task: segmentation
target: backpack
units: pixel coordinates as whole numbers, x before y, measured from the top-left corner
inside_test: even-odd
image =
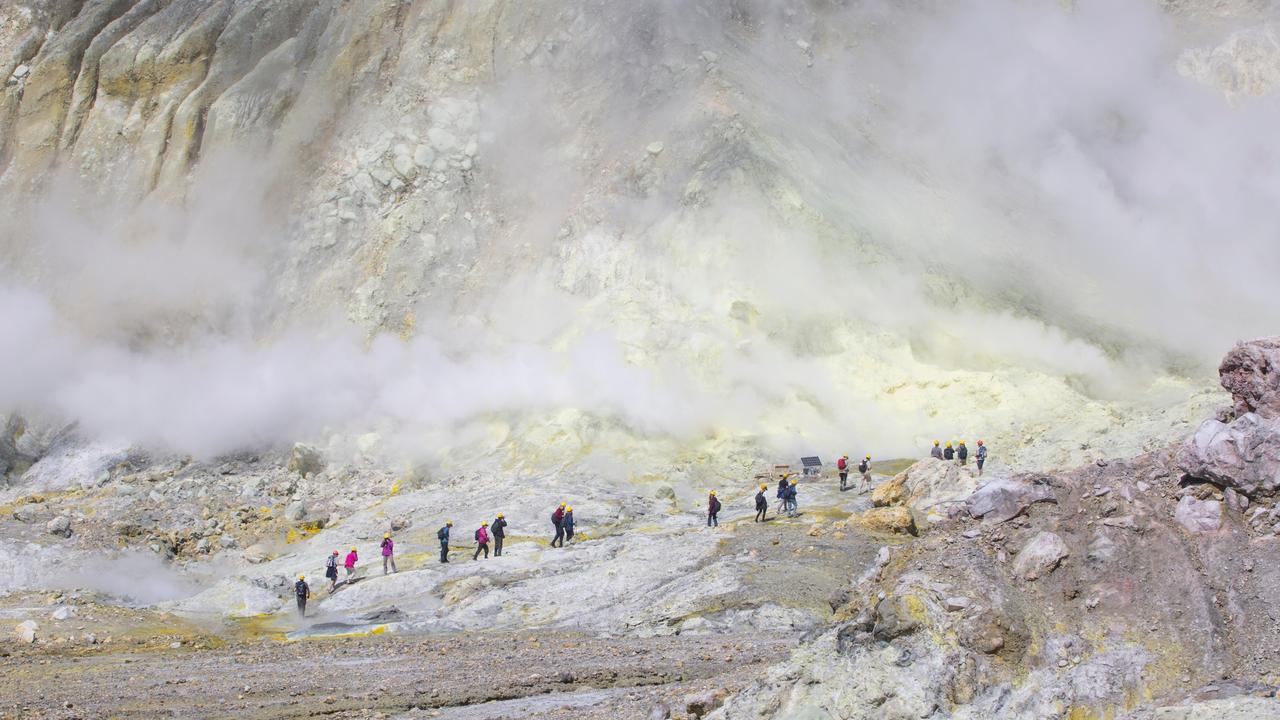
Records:
[[[842,458],[838,460],[837,466],[840,471],[847,471],[847,463],[846,459]]]
[[[712,513],[718,513],[721,507],[721,504],[718,498],[713,498],[710,504]]]
[[[865,460],[861,462],[858,468],[860,473],[865,473],[868,471],[869,467]]]
[[[443,527],[437,531],[437,535],[438,539],[442,541],[447,537],[447,527]]]
[[[477,542],[480,542],[481,534],[481,530],[477,529],[474,534],[474,537]]]

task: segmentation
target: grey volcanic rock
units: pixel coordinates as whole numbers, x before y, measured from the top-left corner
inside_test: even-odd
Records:
[[[1052,572],[1069,553],[1067,546],[1060,536],[1052,532],[1045,531],[1038,534],[1028,542],[1018,554],[1015,560],[1015,572],[1025,580],[1035,580]]]
[[[1219,368],[1222,386],[1232,394],[1236,417],[1227,422],[1221,417],[1205,421],[1185,443],[1178,455],[1178,466],[1187,476],[1237,491],[1247,497],[1257,494],[1272,495],[1280,486],[1280,337],[1272,337],[1239,344],[1226,355]]]
[[[1212,482],[1225,488],[1232,488],[1246,496],[1261,494],[1272,495],[1280,486],[1280,418],[1268,419],[1254,413],[1246,413],[1227,425],[1215,419],[1205,421],[1185,443],[1178,456],[1178,467],[1191,478]]]
[[[1005,522],[1023,513],[1033,504],[1040,502],[1057,502],[1053,490],[1048,484],[1039,482],[1016,479],[994,479],[976,490],[965,502],[971,516],[994,522]]]
[[[1199,500],[1189,495],[1181,497],[1175,512],[1175,518],[1179,524],[1194,534],[1198,534],[1214,532],[1221,528],[1222,520],[1222,503],[1214,500]]]
[[[1256,413],[1265,418],[1280,417],[1280,336],[1276,336],[1240,343],[1225,356],[1219,368],[1222,386],[1232,394],[1236,414]]]

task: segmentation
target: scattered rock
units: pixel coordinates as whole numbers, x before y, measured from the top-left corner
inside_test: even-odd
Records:
[[[73,606],[63,605],[54,610],[54,611],[51,615],[52,619],[60,621],[70,619],[76,615],[76,611]]]
[[[30,644],[35,642],[37,638],[38,624],[31,620],[27,620],[15,626],[15,634],[19,641]]]
[[[729,694],[723,689],[717,689],[684,698],[684,702],[687,713],[696,718],[700,718],[719,708]]]
[[[1030,582],[1051,573],[1069,553],[1066,543],[1054,532],[1042,531],[1030,540],[1017,555],[1014,565],[1015,574]]]
[[[969,598],[961,596],[956,596],[952,597],[947,597],[943,603],[948,611],[958,611],[966,609],[971,605],[971,601]]]
[[[851,516],[850,521],[868,531],[889,534],[904,534],[917,535],[917,529],[911,512],[904,506],[874,508]]]
[[[267,550],[263,545],[255,543],[244,550],[242,554],[243,558],[248,562],[256,564],[264,562],[269,558],[269,554]]]
[[[660,702],[651,708],[647,716],[647,720],[668,720],[671,716],[671,711],[668,705]]]
[[[966,501],[966,506],[971,516],[994,522],[1004,522],[1024,513],[1032,504],[1040,502],[1056,503],[1057,499],[1051,487],[1047,484],[1022,480],[1004,479],[995,479],[977,489]]]
[[[1178,467],[1191,478],[1210,482],[1220,487],[1233,489],[1247,496],[1258,494],[1274,494],[1280,487],[1280,418],[1267,419],[1257,414],[1247,412],[1228,425],[1216,420],[1206,420],[1183,445],[1177,456]]]
[[[1232,394],[1236,415],[1255,413],[1265,418],[1280,417],[1280,336],[1259,339],[1238,344],[1224,357],[1219,368],[1220,381],[1223,388]]]
[[[70,537],[72,532],[70,519],[64,515],[60,515],[49,521],[45,526],[48,533],[57,536],[66,537]]]
[[[304,443],[296,443],[292,448],[287,466],[289,470],[298,473],[301,477],[310,474],[318,474],[324,470],[327,465],[323,454],[317,447]]]
[[[1175,520],[1190,532],[1194,534],[1212,533],[1218,530],[1222,523],[1222,514],[1221,503],[1215,500],[1199,500],[1189,495],[1185,495],[1179,500],[1175,513]]]
[[[651,155],[656,156],[662,153],[664,149],[664,145],[661,141],[656,141],[651,143],[646,147],[646,151]]]
[[[286,520],[297,523],[303,521],[307,515],[307,511],[304,503],[299,500],[288,505],[283,513]]]

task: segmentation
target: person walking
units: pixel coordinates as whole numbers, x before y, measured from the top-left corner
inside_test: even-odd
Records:
[[[383,567],[384,575],[388,574],[388,565],[390,568],[390,572],[394,573],[398,572],[394,557],[394,543],[389,533],[385,534],[381,544],[381,551],[383,562]]]
[[[448,563],[448,551],[450,535],[450,530],[453,524],[451,520],[447,520],[445,524],[438,530],[437,535],[440,545],[440,563]]]
[[[345,573],[345,578],[349,580],[355,571],[355,566],[358,560],[358,555],[356,547],[352,547],[345,559],[344,563]]]
[[[837,462],[837,466],[840,482],[840,490],[844,491],[846,487],[848,472],[848,466],[849,458],[847,454],[841,457]]]
[[[978,474],[981,478],[982,474],[988,451],[982,439],[977,441],[976,462],[978,470]]]
[[[295,586],[295,591],[297,608],[299,615],[305,617],[306,606],[310,591],[309,587],[305,580],[305,575],[299,574]]]
[[[969,453],[968,449],[965,443],[965,441],[961,440],[956,452],[956,456],[961,466],[966,466]]]
[[[939,460],[943,459],[943,452],[940,446],[940,442],[937,440],[933,440],[933,446],[930,453],[932,457]]]
[[[861,481],[859,494],[866,492],[869,488],[871,483],[870,475],[871,465],[871,455],[867,454],[859,464],[858,469],[861,474]]]
[[[754,522],[763,522],[766,518],[768,503],[767,504],[766,492],[768,488],[767,484],[763,483],[759,485],[759,490],[755,497],[755,506],[756,512]]]
[[[955,453],[951,442],[948,442],[945,447],[943,454],[943,459],[947,461],[951,461],[954,457]]]
[[[574,535],[574,530],[575,522],[573,514],[573,508],[569,505],[565,510],[562,522],[564,533],[564,537],[561,543],[563,547],[563,540],[567,540],[571,541]]]
[[[486,559],[489,559],[489,542],[490,538],[488,530],[488,522],[482,522],[480,527],[476,530],[474,535],[477,545],[475,552],[473,555],[473,561],[478,559],[482,550]]]
[[[787,503],[786,499],[788,486],[787,475],[783,473],[780,477],[776,492],[776,497],[783,513],[787,508]]]
[[[494,545],[494,554],[495,558],[502,555],[503,546],[505,535],[505,530],[507,523],[503,513],[499,512],[491,526],[491,533],[493,537]]]
[[[795,517],[798,513],[798,481],[792,478],[787,490],[787,500],[789,512],[789,517]]]
[[[716,496],[716,491],[712,490],[709,495],[708,502],[707,527],[713,526],[718,527],[718,513],[720,509],[720,502]]]
[[[565,514],[566,503],[561,503],[553,513],[551,517],[555,532],[551,545],[553,547],[563,547],[563,543],[565,535],[563,523]]]
[[[325,571],[325,576],[330,582],[330,593],[334,592],[338,579],[338,569],[339,551],[335,549],[330,556],[326,558]]]

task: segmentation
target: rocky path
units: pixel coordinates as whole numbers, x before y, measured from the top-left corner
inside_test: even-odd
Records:
[[[0,667],[7,685],[0,718],[170,717],[214,718],[388,717],[398,715],[467,719],[515,717],[574,718],[644,717],[659,702],[682,711],[698,694],[737,689],[791,651],[796,639],[779,635],[736,635],[666,638],[599,638],[576,633],[539,633],[522,632],[432,636],[390,635],[283,643],[264,641],[211,650],[123,651],[83,658],[54,653],[5,658]]]

